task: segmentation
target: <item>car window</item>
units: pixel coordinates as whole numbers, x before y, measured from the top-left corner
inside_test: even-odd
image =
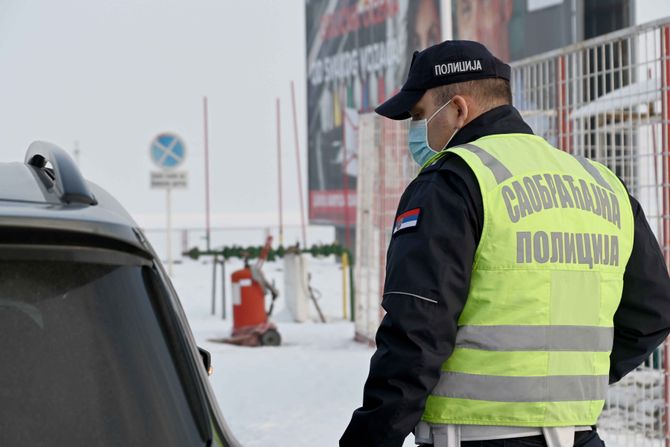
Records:
[[[0,261],[0,445],[157,445],[166,446],[203,445],[171,356],[152,306],[142,272],[143,267],[128,265],[119,266],[53,261]]]

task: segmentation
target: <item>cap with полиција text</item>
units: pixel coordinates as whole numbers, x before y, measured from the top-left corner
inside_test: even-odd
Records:
[[[376,113],[395,120],[401,120],[411,118],[410,110],[421,98],[427,90],[444,85],[488,78],[500,78],[509,81],[511,74],[511,68],[492,54],[485,46],[478,42],[463,40],[451,40],[430,47],[422,51],[414,52],[407,80],[398,93],[376,108]]]

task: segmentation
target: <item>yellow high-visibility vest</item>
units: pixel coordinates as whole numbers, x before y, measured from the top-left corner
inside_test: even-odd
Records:
[[[614,173],[601,164],[557,150],[539,136],[521,134],[490,135],[446,151],[460,156],[472,169],[478,181],[483,201],[484,221],[482,235],[476,252],[468,298],[459,319],[455,351],[443,365],[439,382],[427,400],[423,420],[430,423],[544,427],[594,425],[600,415],[606,395],[613,337],[613,317],[621,299],[624,273],[633,245],[634,219],[626,189]]]

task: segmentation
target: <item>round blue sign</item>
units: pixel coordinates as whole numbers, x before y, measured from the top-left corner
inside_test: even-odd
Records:
[[[152,140],[150,147],[150,155],[153,162],[161,169],[172,169],[181,165],[185,157],[186,150],[185,145],[182,139],[176,135],[171,133],[161,133]]]

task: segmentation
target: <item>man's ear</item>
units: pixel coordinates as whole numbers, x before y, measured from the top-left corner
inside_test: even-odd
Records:
[[[467,123],[470,110],[467,101],[462,95],[456,95],[452,98],[452,102],[455,107],[457,112],[457,116],[456,127],[460,128],[464,127]]]

